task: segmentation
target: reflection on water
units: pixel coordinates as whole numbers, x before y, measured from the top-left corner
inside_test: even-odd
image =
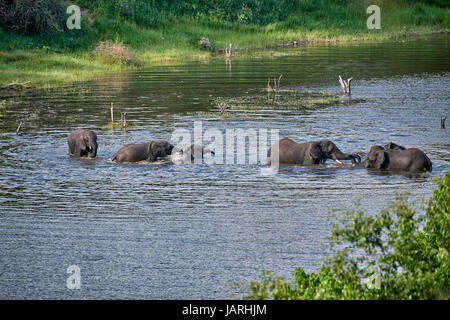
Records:
[[[217,128],[223,132],[230,128],[280,129],[280,134],[301,142],[329,138],[345,153],[368,152],[371,145],[393,142],[422,149],[433,161],[432,178],[450,170],[450,137],[448,129],[440,129],[440,117],[449,113],[450,67],[448,57],[448,37],[436,39],[392,44],[370,44],[343,46],[310,46],[298,48],[303,54],[276,58],[233,59],[232,71],[221,58],[205,63],[194,63],[156,68],[106,77],[97,81],[54,90],[6,97],[11,103],[0,112],[0,271],[0,298],[138,298],[163,299],[192,298],[227,298],[227,291],[218,288],[228,280],[235,281],[257,277],[256,267],[264,267],[290,278],[295,267],[304,266],[307,272],[314,270],[327,252],[327,239],[332,221],[326,220],[329,210],[351,208],[357,198],[370,213],[379,212],[397,192],[410,192],[412,198],[419,199],[430,195],[435,186],[426,175],[383,174],[347,164],[342,166],[330,162],[314,167],[283,166],[275,175],[263,170],[258,165],[146,164],[120,165],[108,161],[123,144],[155,140],[169,140],[174,129],[193,129],[193,121],[202,120],[203,130]],[[352,96],[359,103],[339,104],[306,110],[248,110],[233,113],[231,117],[219,117],[214,100],[218,97],[233,98],[257,92],[267,86],[267,78],[281,75],[281,87],[339,93],[338,75],[353,77]],[[67,134],[79,126],[97,131],[99,147],[97,159],[93,161],[72,159],[67,155]],[[115,104],[116,118],[124,111],[132,125],[125,131],[113,130],[109,127],[111,101]],[[66,268],[77,264],[81,269],[82,290],[68,290]],[[20,120],[24,121],[21,134],[16,136],[15,131]]]

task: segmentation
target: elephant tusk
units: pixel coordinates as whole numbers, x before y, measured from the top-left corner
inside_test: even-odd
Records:
[[[340,165],[345,164],[343,162],[337,159],[335,160],[338,164],[342,164]]]

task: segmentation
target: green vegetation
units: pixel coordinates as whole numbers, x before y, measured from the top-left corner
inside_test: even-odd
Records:
[[[311,92],[313,91],[301,92],[296,90],[286,89],[277,89],[276,92],[261,90],[261,92],[237,97],[218,98],[214,99],[216,104],[224,104],[227,106],[227,110],[283,110],[303,110],[316,109],[320,107],[326,107],[339,104],[349,104],[365,102],[368,100],[360,99],[342,100],[339,95],[323,92]]]
[[[437,180],[438,187],[427,203],[425,216],[418,214],[405,196],[397,196],[391,206],[374,217],[361,211],[350,210],[346,212],[342,223],[334,225],[331,240],[334,251],[333,256],[325,261],[318,272],[306,274],[301,267],[295,270],[295,284],[291,283],[271,272],[266,271],[261,274],[259,280],[250,281],[250,284],[238,283],[233,285],[242,290],[244,299],[449,299],[450,289],[450,173],[446,173],[443,178]]]
[[[381,30],[370,30],[366,28],[367,12],[367,2],[358,0],[221,0],[166,1],[126,0],[73,0],[69,2],[61,0],[10,0],[0,2],[0,84],[29,81],[39,86],[44,86],[92,78],[106,72],[189,59],[208,59],[216,54],[221,55],[224,48],[233,43],[233,56],[246,53],[246,49],[255,50],[277,46],[282,42],[298,41],[302,43],[365,40],[381,40],[391,38],[402,38],[435,32],[447,32],[450,27],[448,0],[428,0],[409,2],[404,0],[390,1],[385,0],[371,1],[381,7]],[[81,6],[81,30],[68,30],[65,23],[68,17],[65,9],[72,3]],[[198,43],[203,38],[208,38],[212,46],[205,49]],[[103,43],[104,49],[100,55],[91,53]]]

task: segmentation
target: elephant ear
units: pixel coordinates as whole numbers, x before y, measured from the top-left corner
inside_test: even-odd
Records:
[[[155,142],[150,142],[148,146],[148,156],[147,160],[151,162],[152,162],[156,161],[158,150],[157,143]]]
[[[319,163],[320,163],[323,158],[323,154],[324,155],[320,146],[321,145],[315,144],[313,146],[312,144],[310,151],[310,155],[316,164],[316,162]]]
[[[378,169],[383,169],[387,159],[386,154],[387,153],[383,151],[379,151],[378,153],[377,151],[377,155],[375,163],[375,168]]]

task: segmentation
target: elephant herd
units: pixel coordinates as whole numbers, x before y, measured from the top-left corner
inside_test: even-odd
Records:
[[[387,170],[409,172],[415,172],[432,171],[432,163],[424,152],[416,148],[406,148],[391,142],[384,146],[372,146],[364,161],[361,161],[360,155],[343,153],[332,141],[326,140],[302,143],[298,143],[288,138],[282,138],[273,144],[267,154],[269,164],[276,161],[280,164],[287,164],[306,165],[323,164],[326,160],[330,159],[342,164],[342,160],[350,160],[355,165],[362,166],[368,169]],[[159,159],[181,153],[185,160],[194,160],[194,155],[203,157],[204,153],[215,153],[198,145],[192,145],[185,150],[178,150],[172,154],[174,146],[166,141],[152,141],[147,143],[137,144],[128,144],[119,149],[111,160],[118,163],[146,161],[153,162]],[[75,157],[81,157],[96,158],[98,145],[95,132],[85,129],[78,129],[68,135],[69,155]]]

